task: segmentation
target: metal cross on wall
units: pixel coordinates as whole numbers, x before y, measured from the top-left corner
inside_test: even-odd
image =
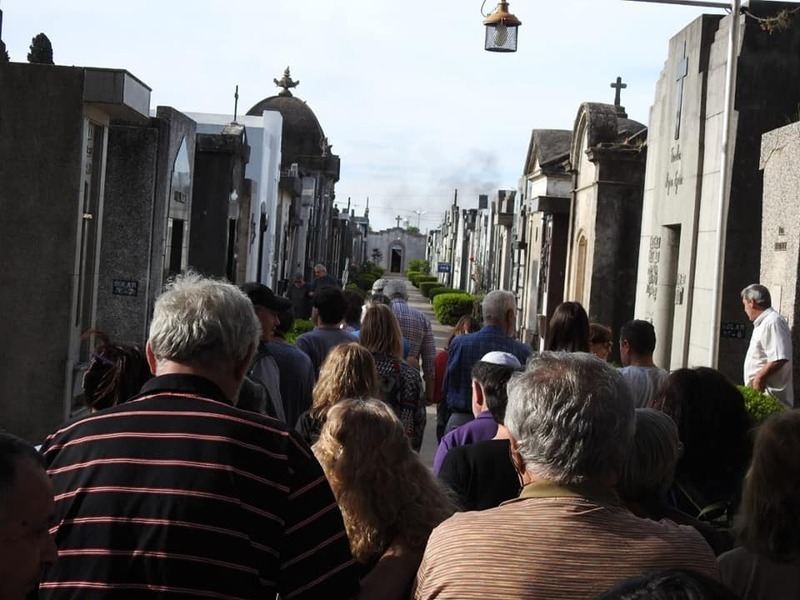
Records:
[[[680,136],[680,132],[682,115],[682,107],[684,92],[684,83],[688,73],[688,59],[686,51],[686,40],[683,43],[683,52],[682,57],[678,64],[675,81],[678,82],[677,103],[675,130],[674,140],[678,140]]]
[[[618,107],[621,106],[621,90],[627,88],[627,84],[622,82],[622,78],[618,76],[616,79],[616,82],[611,84],[610,87],[615,89],[615,95],[614,106]]]

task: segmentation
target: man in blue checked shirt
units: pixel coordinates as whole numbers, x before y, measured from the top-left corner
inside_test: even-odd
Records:
[[[483,302],[484,327],[477,332],[458,336],[452,340],[448,353],[448,361],[444,385],[447,403],[452,413],[446,427],[445,434],[474,418],[472,411],[472,384],[471,375],[472,367],[486,354],[493,351],[507,352],[513,355],[524,365],[531,354],[531,348],[513,338],[516,330],[516,300],[514,294],[508,291],[498,290],[486,295]]]

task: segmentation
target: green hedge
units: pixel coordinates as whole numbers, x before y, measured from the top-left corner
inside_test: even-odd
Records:
[[[352,291],[358,294],[362,299],[366,299],[368,293],[364,289],[360,288],[356,283],[349,283],[344,287],[345,291]]]
[[[293,324],[292,328],[287,333],[285,337],[286,341],[293,344],[298,336],[314,329],[314,323],[310,320],[300,319],[296,319]]]
[[[370,291],[374,283],[379,277],[373,273],[363,273],[356,276],[353,283],[361,289],[365,291]]]
[[[418,287],[419,282],[421,279],[424,280],[429,276],[426,275],[421,273],[413,272],[408,278],[415,287]]]
[[[780,412],[785,409],[784,405],[774,397],[768,394],[747,386],[736,386],[744,397],[745,403],[745,407],[752,421],[756,425],[760,425],[766,418],[775,413]]]
[[[413,278],[415,277],[425,275],[422,273],[417,271],[409,270],[408,270],[405,275],[407,279],[408,279],[413,282]]]
[[[442,286],[440,287],[434,287],[428,291],[428,296],[432,301],[437,295],[445,293],[459,293],[461,294],[466,293],[464,290]]]
[[[426,298],[430,298],[430,290],[434,288],[441,287],[441,283],[438,281],[421,281],[419,284],[420,293]]]
[[[436,316],[442,325],[454,326],[463,315],[472,315],[474,297],[466,293],[444,293],[436,296],[433,301],[433,309]]]
[[[436,276],[424,275],[419,275],[421,276],[416,276],[412,284],[419,288],[422,283],[427,282],[434,282],[438,283],[438,279]]]

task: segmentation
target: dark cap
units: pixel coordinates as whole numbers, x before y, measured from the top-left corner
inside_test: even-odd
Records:
[[[249,282],[242,285],[241,289],[248,297],[254,306],[260,306],[278,312],[286,310],[291,307],[291,301],[287,299],[275,295],[270,288],[260,283],[254,282]]]

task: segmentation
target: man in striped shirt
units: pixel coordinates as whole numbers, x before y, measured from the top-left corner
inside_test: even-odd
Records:
[[[593,598],[626,578],[667,569],[691,569],[719,579],[714,553],[696,530],[667,521],[656,522],[636,517],[621,504],[614,490],[634,434],[634,409],[630,391],[618,371],[589,354],[545,352],[531,359],[525,372],[510,379],[505,424],[511,436],[512,458],[525,486],[519,498],[487,511],[455,514],[432,532],[418,574],[417,599],[512,598],[575,600]]]
[[[322,470],[307,447],[287,427],[271,418],[237,409],[233,404],[258,342],[260,329],[252,304],[236,286],[190,274],[176,280],[156,302],[146,353],[155,376],[135,399],[64,426],[46,439],[43,451],[55,492],[55,535],[60,562],[46,571],[40,586],[40,598],[170,598],[248,599],[281,597],[286,598],[353,597],[358,591],[357,571],[352,559],[342,519]]]

